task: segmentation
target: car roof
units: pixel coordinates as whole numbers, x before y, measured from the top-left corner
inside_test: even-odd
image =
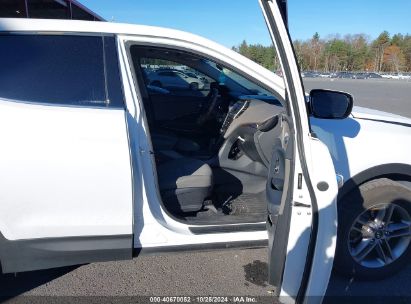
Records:
[[[153,26],[97,21],[68,20],[56,19],[39,19],[17,18],[0,18],[0,32],[41,32],[60,33],[58,32],[71,33],[122,34],[127,35],[148,35],[158,37],[178,38],[185,40],[201,40],[208,43],[213,43],[213,42],[197,35],[182,31],[173,29]]]

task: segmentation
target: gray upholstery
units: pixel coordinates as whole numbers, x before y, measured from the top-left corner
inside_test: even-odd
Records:
[[[198,211],[202,208],[204,201],[211,193],[213,184],[212,171],[208,165],[199,160],[187,158],[178,158],[166,162],[159,165],[157,171],[160,190],[164,203],[169,210],[175,212],[193,212]]]
[[[210,187],[212,184],[212,172],[210,167],[202,161],[188,158],[181,158],[177,159],[171,160],[159,165],[158,170],[159,181],[160,189],[168,189],[193,187]]]

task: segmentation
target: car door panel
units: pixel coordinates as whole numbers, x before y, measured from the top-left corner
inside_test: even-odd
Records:
[[[270,280],[277,286],[277,293],[285,302],[308,302],[315,299],[320,302],[328,284],[335,247],[332,241],[332,237],[336,237],[336,224],[337,220],[335,211],[337,190],[337,184],[330,154],[324,145],[312,136],[308,119],[303,88],[299,71],[288,32],[283,20],[287,15],[278,8],[284,6],[284,0],[260,0],[260,4],[281,65],[287,94],[286,98],[287,104],[288,122],[294,121],[289,126],[295,140],[291,142],[295,146],[293,158],[288,158],[291,170],[287,169],[287,158],[288,152],[281,151],[281,144],[277,144],[277,150],[272,161],[276,164],[270,172],[267,189],[273,186],[272,180],[278,176],[282,179],[281,173],[277,170],[284,167],[285,177],[289,174],[289,178],[285,178],[292,186],[284,209],[277,206],[271,208],[267,226],[269,230],[270,242]],[[327,236],[322,236],[319,227],[324,224],[328,230]],[[268,204],[279,204],[272,197]],[[280,190],[277,184],[282,185],[277,182],[273,190]],[[319,240],[319,236],[325,237],[328,241]],[[320,262],[325,256],[327,257],[325,264]]]
[[[133,196],[128,135],[125,119],[123,88],[120,77],[115,36],[82,33],[66,35],[63,30],[56,33],[29,31],[23,35],[9,32],[1,34],[0,62],[2,67],[0,74],[0,140],[2,144],[0,155],[0,257],[3,272],[22,271],[131,257],[132,251]]]
[[[50,106],[0,101],[0,123],[2,148],[0,152],[0,183],[3,189],[0,193],[0,230],[3,242],[0,246],[0,253],[4,271],[15,271],[39,269],[107,259],[125,258],[125,253],[121,249],[127,250],[127,255],[131,258],[132,230],[132,194],[130,161],[128,139],[123,109],[97,109],[76,107]],[[111,251],[110,255],[99,254],[99,249]]]
[[[2,193],[1,214],[8,214],[1,222],[4,226],[1,230],[7,239],[22,239],[67,236],[131,234],[131,172],[127,133],[124,114],[124,110],[115,110],[59,107],[24,104],[1,101],[0,126],[2,130],[13,129],[13,132],[1,132],[1,140],[4,145],[0,152],[1,166],[0,178],[3,186],[11,190]],[[14,203],[20,207],[15,209]]]
[[[310,300],[315,302],[315,297],[322,299],[326,291],[328,285],[323,283],[328,282],[331,274],[336,246],[338,220],[337,211],[337,206],[338,184],[333,162],[327,147],[323,142],[312,136],[310,146],[313,157],[312,166],[310,172],[316,198],[316,206],[312,211],[318,215],[317,223],[313,223],[317,226],[315,238],[315,242],[311,242],[311,246],[315,246],[312,250],[310,262],[311,266],[311,270],[307,279],[306,294],[312,296]]]
[[[286,250],[287,246],[289,227],[289,223],[291,208],[291,204],[287,201],[288,191],[291,190],[289,183],[292,165],[292,152],[293,146],[290,137],[290,129],[284,114],[280,114],[278,122],[275,127],[277,136],[274,141],[274,146],[272,156],[269,165],[269,172],[267,181],[266,192],[268,204],[268,210],[267,227],[269,239],[269,283],[275,286],[281,286],[283,272],[283,268],[285,264]]]

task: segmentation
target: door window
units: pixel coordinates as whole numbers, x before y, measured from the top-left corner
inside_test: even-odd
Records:
[[[108,96],[111,91],[114,95],[113,87],[121,87],[117,64],[111,64],[113,60],[117,61],[113,37],[54,35],[1,35],[0,40],[0,98],[16,101],[83,106],[117,106],[122,103],[117,94],[114,102],[110,103]],[[104,47],[106,51],[106,58],[104,58]],[[104,67],[106,63],[106,72]]]

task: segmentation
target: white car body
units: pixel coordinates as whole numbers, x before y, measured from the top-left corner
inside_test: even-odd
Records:
[[[409,73],[407,74],[401,74],[397,75],[399,76],[399,79],[405,80],[409,80],[411,79],[411,75]]]
[[[295,153],[295,172],[310,172],[310,179],[295,175],[295,186],[290,191],[294,200],[291,210],[289,239],[286,245],[283,280],[279,295],[294,301],[305,279],[304,295],[323,297],[331,271],[335,247],[337,224],[336,197],[338,191],[334,173],[342,175],[346,184],[341,190],[348,191],[352,180],[357,184],[380,175],[396,174],[401,167],[404,172],[410,172],[411,160],[410,120],[385,114],[354,111],[351,117],[343,120],[329,120],[311,119],[312,127],[320,140],[310,135],[309,119],[305,114],[306,103],[290,42],[278,8],[271,2],[263,3],[265,18],[277,24],[276,31],[270,30],[278,49],[283,51],[281,61],[289,63],[284,83],[283,79],[237,53],[206,39],[180,31],[156,27],[76,21],[65,21],[0,19],[0,33],[74,33],[115,34],[126,109],[117,109],[55,106],[33,103],[27,103],[4,99],[0,101],[0,139],[4,148],[0,150],[0,259],[4,272],[10,272],[53,267],[62,265],[132,257],[133,250],[149,252],[215,247],[222,248],[254,244],[267,244],[267,231],[244,223],[236,230],[221,230],[215,225],[206,226],[209,232],[197,233],[198,226],[191,226],[174,219],[162,208],[151,153],[152,147],[139,94],[133,83],[133,71],[127,59],[127,46],[130,42],[142,45],[158,45],[205,54],[238,70],[284,97],[293,84],[296,92],[290,107],[293,116],[300,112],[298,131],[301,143]],[[314,216],[318,216],[317,240],[313,249],[309,248]],[[323,180],[329,184],[329,191],[321,192],[315,187],[309,191],[309,183],[316,185]],[[300,156],[307,161],[307,168],[300,163]],[[316,204],[309,199],[315,192]],[[375,174],[374,168],[382,169]]]
[[[345,182],[355,180],[357,185],[374,178],[385,175],[394,175],[401,172],[407,175],[411,173],[411,161],[408,154],[411,149],[410,135],[411,119],[380,111],[359,107],[354,107],[352,113],[349,118],[339,121],[324,120],[313,118],[311,120],[312,126],[317,135],[327,146],[332,156],[336,173],[342,175]],[[340,195],[345,194],[352,189],[342,187],[340,191]],[[371,153],[367,151],[378,151],[375,153]]]
[[[319,77],[322,78],[331,78],[331,75],[329,74],[319,74]]]
[[[381,76],[384,78],[398,80],[407,80],[411,79],[411,76],[408,74],[399,73],[396,73],[392,74],[382,74]]]

